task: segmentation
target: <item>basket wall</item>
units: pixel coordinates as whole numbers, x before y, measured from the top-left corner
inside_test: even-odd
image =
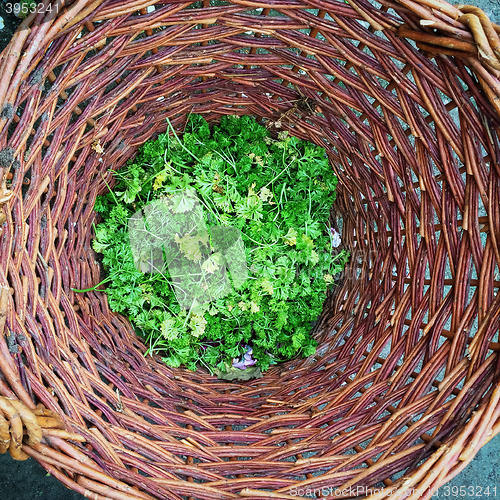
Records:
[[[372,498],[405,498],[408,488],[419,488],[424,499],[461,470],[486,441],[500,431],[499,288],[500,240],[499,175],[500,30],[476,9],[437,1],[293,0],[209,2],[197,3],[140,1],[79,0],[62,11],[29,16],[2,55],[0,94],[0,202],[4,204],[0,241],[0,395],[20,400],[35,413],[39,403],[61,417],[66,429],[44,430],[41,443],[24,442],[21,450],[70,487],[95,498],[167,499],[296,498],[299,490],[341,487],[345,497],[367,496],[369,487],[386,487]],[[273,367],[260,379],[243,383],[222,382],[201,371],[175,370],[144,354],[146,349],[125,318],[110,311],[104,292],[74,293],[100,283],[102,271],[92,248],[95,197],[114,183],[111,171],[120,168],[144,142],[167,130],[167,116],[180,132],[190,113],[201,113],[212,122],[227,114],[250,114],[326,148],[339,183],[333,217],[341,216],[343,245],[351,251],[351,261],[337,292],[329,297],[314,333],[320,344],[316,355]],[[316,113],[290,109],[303,95],[316,101]]]

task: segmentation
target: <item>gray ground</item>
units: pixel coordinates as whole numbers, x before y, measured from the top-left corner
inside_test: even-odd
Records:
[[[7,455],[0,455],[0,500],[76,500],[84,497],[66,488],[54,478],[47,475],[45,470],[34,460],[19,462],[13,460]],[[450,482],[435,493],[434,498],[441,498],[447,500],[484,497],[479,500],[500,500],[500,434],[482,448],[468,467]],[[6,12],[6,0],[1,0],[0,5],[0,51],[7,44],[16,28],[18,21],[16,17]],[[471,2],[483,9],[493,22],[500,23],[500,0],[474,0]]]
[[[469,3],[476,5],[481,8],[489,17],[491,21],[497,23],[495,24],[500,24],[500,0],[476,0]]]

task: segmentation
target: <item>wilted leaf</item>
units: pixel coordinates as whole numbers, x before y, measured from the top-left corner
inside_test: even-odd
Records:
[[[222,255],[218,252],[217,252],[208,257],[202,264],[201,266],[204,271],[208,273],[213,273],[218,269],[220,265],[223,260]]]
[[[282,237],[284,241],[285,244],[292,246],[296,244],[296,239],[298,234],[296,230],[293,228],[289,228],[289,229],[286,235]]]
[[[198,235],[193,236],[188,234],[184,235],[181,239],[177,232],[174,237],[174,241],[179,244],[180,250],[188,259],[196,262],[200,260],[201,256],[201,250],[199,245],[200,239]]]
[[[260,310],[260,306],[254,301],[251,301],[250,308],[252,313],[256,313]]]
[[[261,378],[263,376],[260,367],[254,366],[246,369],[247,370],[242,370],[238,368],[228,367],[226,371],[223,371],[215,367],[215,373],[219,379],[224,380],[249,380],[257,378]]]
[[[273,294],[273,285],[271,281],[267,279],[264,279],[261,284],[262,287],[264,291],[265,291],[271,295]]]
[[[271,199],[273,195],[272,191],[271,191],[266,187],[262,187],[259,194],[259,199],[260,197],[261,201],[265,202]]]

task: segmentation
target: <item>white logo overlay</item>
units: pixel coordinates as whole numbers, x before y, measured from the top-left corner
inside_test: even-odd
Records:
[[[168,270],[176,298],[183,309],[192,309],[230,294],[234,289],[228,278],[228,270],[234,287],[238,288],[248,279],[248,269],[246,264],[245,249],[239,229],[229,226],[213,226],[208,230],[204,215],[204,209],[194,189],[189,188],[185,190],[178,190],[172,194],[153,201],[137,212],[130,218],[128,223],[129,237],[136,269],[144,273],[163,274]]]

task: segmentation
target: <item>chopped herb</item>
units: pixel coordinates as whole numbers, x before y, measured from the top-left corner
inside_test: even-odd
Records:
[[[276,362],[314,354],[317,344],[310,333],[311,325],[320,315],[327,290],[335,285],[335,276],[342,271],[349,257],[348,251],[336,249],[341,239],[328,226],[330,208],[334,200],[337,182],[323,148],[280,132],[278,139],[270,137],[268,130],[249,117],[224,116],[219,125],[211,127],[201,116],[191,115],[182,137],[165,133],[143,145],[135,158],[116,174],[115,190],[97,198],[94,209],[104,218],[95,228],[94,250],[102,254],[103,265],[107,272],[106,291],[111,310],[126,315],[149,346],[148,353],[159,353],[166,364],[175,367],[184,366],[192,370],[202,366],[219,375],[240,369],[260,373]],[[132,245],[131,234],[145,234],[139,245]]]

